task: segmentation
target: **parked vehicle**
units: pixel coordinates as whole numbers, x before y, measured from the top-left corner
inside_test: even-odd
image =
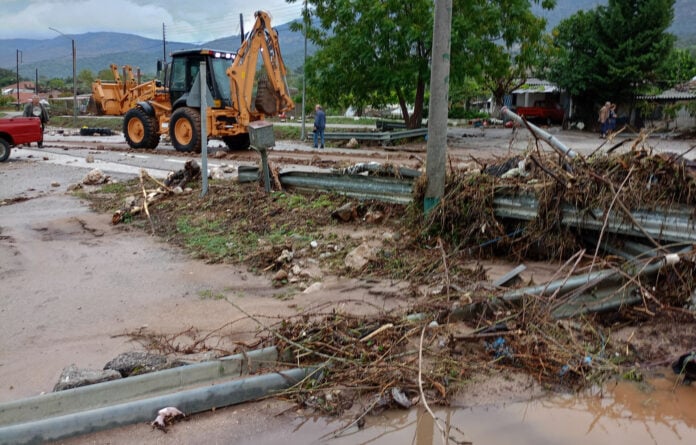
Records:
[[[558,103],[549,101],[536,101],[532,107],[517,107],[515,111],[517,115],[521,116],[530,121],[537,121],[549,124],[553,123],[562,124],[565,116],[565,110]]]
[[[249,124],[269,116],[275,116],[294,109],[294,103],[290,96],[286,80],[286,68],[281,56],[277,33],[271,26],[270,16],[265,11],[257,11],[255,24],[236,53],[206,49],[185,50],[173,53],[171,62],[164,68],[163,85],[167,93],[152,100],[140,101],[124,115],[123,130],[127,143],[133,148],[155,148],[159,143],[161,135],[168,134],[175,149],[184,152],[201,152],[201,91],[199,75],[200,64],[205,63],[207,91],[206,97],[205,124],[208,138],[222,139],[229,148],[245,148],[249,146]],[[256,81],[258,54],[262,55],[265,76]],[[251,100],[255,90],[256,98]]]
[[[23,144],[28,144],[34,142],[43,143],[43,136],[40,119],[35,117],[12,117],[14,118],[0,119],[0,162],[5,162],[10,156],[11,147]]]

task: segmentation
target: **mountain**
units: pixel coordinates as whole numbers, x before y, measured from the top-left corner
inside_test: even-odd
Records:
[[[101,70],[108,69],[112,62],[120,66],[128,64],[135,68],[139,67],[144,74],[154,75],[156,71],[156,61],[163,57],[162,41],[140,37],[136,35],[106,32],[93,32],[75,36],[78,74],[82,69],[90,69],[95,75]],[[21,59],[19,67],[21,77],[33,79],[37,68],[41,78],[48,79],[58,77],[63,78],[72,77],[72,54],[71,43],[66,37],[58,36],[51,39],[42,40],[20,39],[8,39],[0,40],[0,67],[15,71],[17,64],[17,50],[21,50]],[[675,0],[675,19],[669,31],[676,35],[680,46],[695,45],[696,41],[696,0]],[[302,66],[304,58],[304,39],[301,33],[290,31],[290,23],[277,26],[282,53],[288,70],[292,71]],[[561,20],[570,16],[579,10],[588,10],[607,3],[607,0],[557,0],[557,7],[550,11],[544,11],[537,4],[532,8],[536,14],[547,18],[549,30],[557,25]],[[201,46],[216,49],[236,51],[240,44],[240,35],[227,37],[202,44]],[[196,47],[197,45],[179,42],[167,42],[166,52]],[[310,44],[307,49],[311,55],[314,51],[315,47]]]
[[[693,25],[696,21],[696,0],[676,0],[674,8],[675,12],[674,21],[668,31],[677,36],[678,40],[678,46],[682,46],[696,43],[696,29]],[[560,21],[572,15],[579,10],[587,10],[592,9],[598,6],[608,4],[607,0],[557,0],[555,9],[548,11],[543,9],[538,5],[534,5],[532,9],[536,15],[544,17],[547,19],[549,30],[558,25]]]
[[[138,66],[143,74],[155,75],[157,61],[164,57],[163,41],[129,34],[106,32],[91,32],[72,36],[75,40],[77,73],[85,69],[91,70],[95,75],[101,70],[108,69],[112,62],[120,66],[131,65],[135,70]],[[72,77],[72,44],[68,38],[60,36],[55,38],[43,40],[19,39],[0,39],[0,67],[13,71],[17,70],[17,50],[21,51],[19,65],[20,77],[34,79],[37,68],[41,79]],[[304,39],[301,33],[290,31],[290,23],[275,27],[279,35],[279,39],[284,60],[289,71],[301,67],[304,59]],[[166,42],[166,52],[170,53],[178,50],[202,47],[236,52],[240,45],[241,37],[237,35],[204,43],[200,45],[181,42]]]

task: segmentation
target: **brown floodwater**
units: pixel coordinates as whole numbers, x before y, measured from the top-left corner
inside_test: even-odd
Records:
[[[441,409],[435,411],[443,425],[448,422],[451,426],[451,437],[459,441],[469,441],[476,445],[530,445],[561,444],[565,445],[670,444],[696,444],[696,386],[675,385],[675,379],[669,376],[652,380],[647,384],[620,382],[603,390],[580,395],[565,395],[494,406],[454,406],[447,410]],[[375,417],[367,417],[365,427],[359,431],[356,426],[337,436],[331,433],[341,430],[342,423],[316,419],[300,422],[290,437],[307,439],[306,443],[357,444],[411,444],[426,445],[443,443],[439,431],[427,413],[422,410],[391,411]],[[264,438],[255,436],[256,443],[264,443]]]

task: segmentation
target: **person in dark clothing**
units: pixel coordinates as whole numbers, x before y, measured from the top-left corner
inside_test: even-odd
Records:
[[[324,149],[324,135],[326,124],[326,117],[325,113],[322,108],[318,103],[315,108],[314,130],[314,136],[313,140],[314,144],[314,148],[318,148],[318,142],[320,142],[320,148]]]
[[[23,116],[28,117],[38,117],[41,121],[42,134],[46,124],[49,120],[49,115],[47,110],[44,105],[40,102],[40,98],[36,95],[32,97],[32,101],[26,104],[24,109]],[[40,149],[43,145],[43,142],[41,141],[37,144]]]

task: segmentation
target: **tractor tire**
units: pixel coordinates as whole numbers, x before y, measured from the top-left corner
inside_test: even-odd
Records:
[[[136,107],[128,111],[124,117],[123,126],[123,133],[128,144],[131,148],[142,149],[155,149],[159,143],[160,139],[158,132],[158,124],[156,118],[147,114],[142,108]]]
[[[240,150],[249,148],[250,144],[249,133],[243,133],[238,135],[230,136],[225,136],[222,138],[225,143],[230,150]]]
[[[173,112],[170,119],[169,126],[170,137],[172,144],[177,151],[184,152],[190,152],[201,153],[201,121],[200,112],[194,108],[182,107]]]
[[[8,159],[10,155],[11,149],[10,145],[4,138],[0,137],[0,162],[4,162]]]

